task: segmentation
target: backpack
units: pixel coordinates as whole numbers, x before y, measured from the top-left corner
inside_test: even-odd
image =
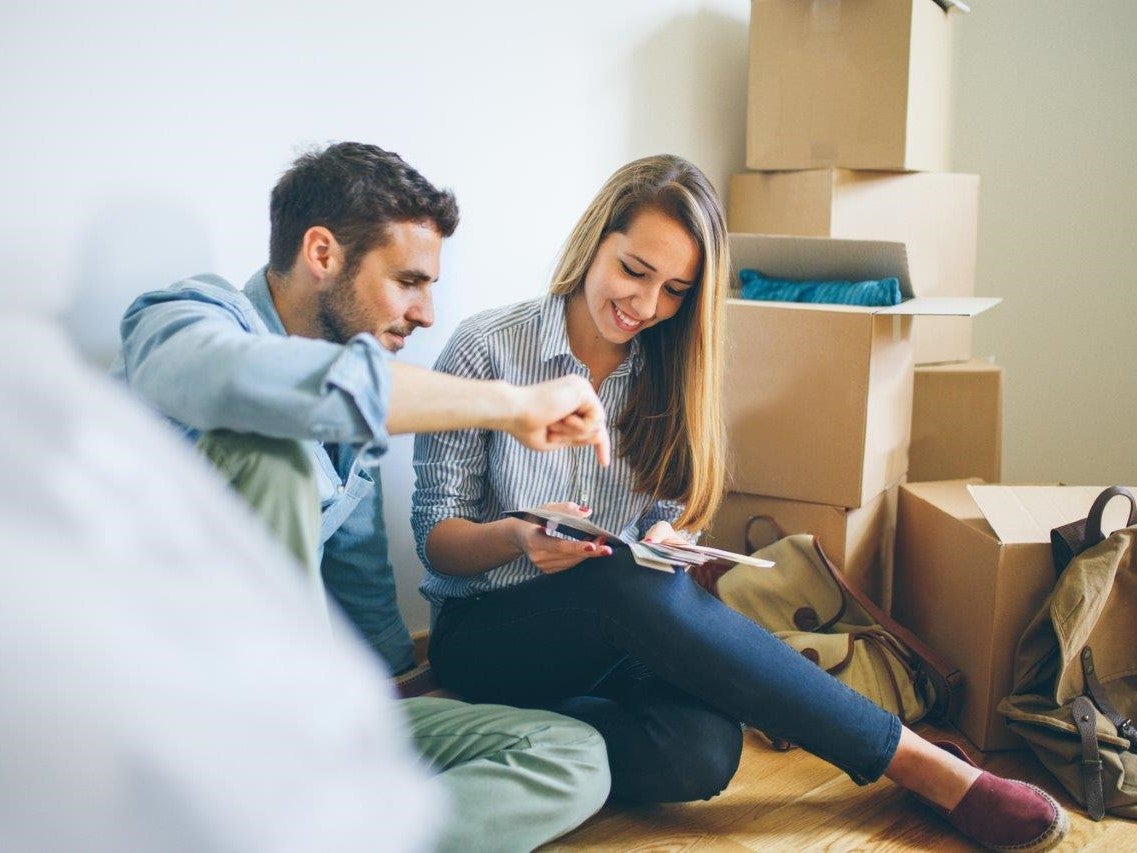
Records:
[[[1128,490],[1111,486],[1096,499],[1086,520],[1052,530],[1052,548],[1059,576],[1054,589],[1022,635],[1016,651],[1013,692],[997,706],[1011,730],[1023,737],[1040,759],[1095,821],[1107,813],[1137,819],[1137,729],[1131,721],[1137,714],[1137,525],[1137,502]],[[1128,526],[1105,538],[1102,533],[1102,514],[1108,501],[1121,495],[1131,503]]]

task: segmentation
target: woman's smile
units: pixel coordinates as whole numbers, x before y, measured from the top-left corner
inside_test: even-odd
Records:
[[[617,327],[626,332],[637,332],[644,324],[645,320],[637,319],[621,311],[619,307],[613,302],[613,314]]]

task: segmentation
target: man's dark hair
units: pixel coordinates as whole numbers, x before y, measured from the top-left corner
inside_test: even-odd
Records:
[[[437,189],[397,154],[366,144],[343,141],[299,157],[273,188],[270,204],[270,241],[269,264],[273,272],[284,273],[290,270],[308,228],[322,225],[330,230],[345,251],[343,275],[351,277],[368,251],[386,242],[388,224],[403,222],[431,222],[444,238],[452,235],[458,224],[458,207],[452,191]]]

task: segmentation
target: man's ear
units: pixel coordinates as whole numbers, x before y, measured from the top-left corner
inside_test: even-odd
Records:
[[[308,273],[319,282],[337,276],[343,264],[343,252],[342,248],[330,230],[323,226],[312,226],[303,235],[298,261]]]

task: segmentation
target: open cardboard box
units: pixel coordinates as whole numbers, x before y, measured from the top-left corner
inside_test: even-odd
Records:
[[[723,390],[729,449],[730,490],[844,507],[858,507],[905,477],[911,426],[914,363],[910,324],[913,316],[974,316],[1001,301],[994,297],[915,297],[903,243],[807,237],[731,234],[730,240],[734,271],[752,267],[772,276],[796,279],[876,279],[896,275],[904,300],[894,307],[868,307],[756,301],[731,298],[727,300],[727,362]]]
[[[901,484],[894,558],[893,615],[966,675],[967,682],[957,726],[981,750],[1018,749],[1026,743],[1007,730],[995,707],[1013,688],[1013,663],[1018,640],[1052,589],[1056,578],[1051,552],[1050,529],[1085,517],[1103,487],[985,485],[976,480]],[[1129,504],[1113,500],[1104,515],[1103,530],[1110,531],[1125,524]]]
[[[734,175],[730,185],[728,224],[732,232],[896,241],[905,243],[909,267],[915,290],[921,296],[974,296],[975,286],[979,180],[977,175],[944,173],[903,173],[822,169],[784,172],[752,172]],[[916,365],[965,360],[971,356],[972,322],[968,317],[952,318],[917,318],[912,322]]]

